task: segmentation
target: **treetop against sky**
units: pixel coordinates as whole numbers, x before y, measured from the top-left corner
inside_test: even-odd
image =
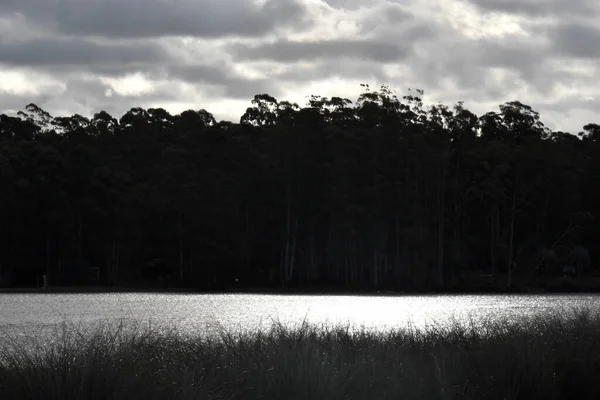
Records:
[[[186,109],[207,108],[219,119],[237,121],[257,92],[303,104],[310,94],[355,98],[358,83],[368,82],[375,86],[384,83],[400,90],[418,87],[426,90],[426,102],[452,104],[464,99],[466,106],[478,115],[516,98],[540,112],[550,129],[576,132],[595,117],[600,92],[597,42],[600,30],[594,23],[600,14],[599,5],[595,0],[494,1],[486,0],[254,0],[112,0],[106,1],[84,0],[9,0],[0,2],[0,113],[14,113],[33,102],[54,115],[91,115],[103,109],[114,115],[122,115],[134,104],[147,108],[162,107],[175,114]]]

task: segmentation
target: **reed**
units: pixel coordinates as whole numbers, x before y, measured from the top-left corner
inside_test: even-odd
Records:
[[[379,333],[342,326],[318,326],[307,323],[291,328],[275,322],[269,329],[247,333],[222,330],[216,335],[187,335],[150,327],[132,328],[123,324],[86,331],[65,324],[47,340],[33,338],[28,342],[8,337],[0,338],[0,398],[9,399],[366,399],[598,399],[600,393],[600,316],[580,310],[571,317],[557,316],[510,322],[432,327],[424,330],[408,329]]]

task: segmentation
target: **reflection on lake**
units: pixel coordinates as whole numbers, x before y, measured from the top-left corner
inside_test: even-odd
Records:
[[[273,319],[286,324],[296,325],[305,320],[312,323],[343,324],[381,330],[409,326],[424,327],[430,324],[442,325],[454,321],[467,323],[503,319],[516,321],[524,317],[549,313],[570,313],[574,309],[585,308],[600,312],[599,301],[600,297],[592,295],[442,295],[362,296],[262,295],[242,294],[220,295],[156,294],[125,293],[121,294],[37,294],[0,294],[0,330],[25,330],[57,325],[66,322],[86,326],[123,320],[158,326],[174,327],[183,332],[204,332],[220,327],[237,330],[270,326]]]

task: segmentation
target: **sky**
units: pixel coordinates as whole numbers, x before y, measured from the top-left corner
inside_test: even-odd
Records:
[[[162,107],[174,114],[189,109],[206,109],[218,119],[238,122],[255,94],[264,93],[305,106],[310,95],[339,96],[357,100],[363,82],[376,89],[384,83],[402,96],[422,88],[426,104],[442,103],[451,106],[462,100],[476,115],[498,110],[499,105],[516,99],[535,108],[548,128],[578,133],[586,123],[600,121],[600,25],[600,3],[596,0],[0,0],[0,113],[14,114],[32,102],[55,116],[79,114],[89,117],[103,109],[118,118],[132,107]]]

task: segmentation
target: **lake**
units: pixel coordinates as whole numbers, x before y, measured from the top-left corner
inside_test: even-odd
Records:
[[[207,332],[221,327],[235,330],[268,327],[274,319],[287,325],[296,325],[306,321],[319,324],[346,324],[378,330],[411,326],[416,327],[425,327],[431,324],[443,325],[456,321],[467,324],[471,322],[479,323],[489,320],[507,319],[514,321],[530,316],[551,313],[571,313],[574,309],[587,308],[600,312],[600,297],[595,295],[400,295],[396,296],[288,295],[229,294],[210,295],[122,293],[98,294],[29,294],[0,294],[0,330],[24,332],[58,325],[65,322],[86,326],[115,321],[136,322],[153,326],[172,327],[186,333]]]

